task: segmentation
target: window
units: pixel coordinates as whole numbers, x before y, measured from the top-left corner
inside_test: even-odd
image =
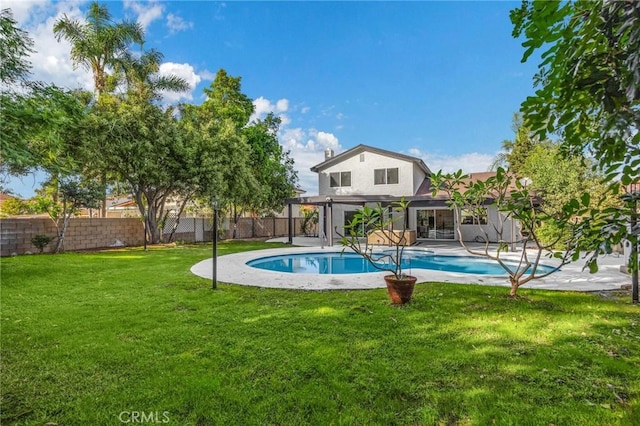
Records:
[[[461,211],[461,218],[462,224],[467,225],[478,224],[483,225],[487,225],[487,209],[479,207],[474,209],[468,210],[466,209]]]
[[[348,187],[346,186],[351,186],[351,172],[341,172],[341,185],[339,186]]]
[[[340,173],[334,172],[332,173],[330,173],[330,187],[339,187],[340,185]]]
[[[374,169],[374,185],[387,184],[399,184],[399,175],[398,168],[391,168],[387,169]]]
[[[389,168],[391,169],[386,169],[387,171],[387,184],[398,184],[399,180],[399,177],[398,168]]]
[[[342,187],[351,186],[351,172],[331,172],[330,175],[330,187]]]

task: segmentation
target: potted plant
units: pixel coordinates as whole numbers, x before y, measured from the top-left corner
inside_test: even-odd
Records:
[[[336,231],[341,238],[341,243],[344,247],[342,253],[347,247],[364,257],[374,268],[391,273],[384,277],[391,300],[395,304],[405,304],[411,300],[416,281],[416,277],[405,274],[403,270],[403,259],[404,249],[410,242],[407,236],[404,217],[406,213],[409,202],[402,199],[390,204],[392,211],[402,213],[402,227],[400,231],[393,229],[394,219],[387,208],[378,203],[377,207],[370,207],[366,206],[356,211],[351,221],[345,225],[343,235],[336,228]],[[374,250],[374,245],[385,244],[392,248],[386,250]]]

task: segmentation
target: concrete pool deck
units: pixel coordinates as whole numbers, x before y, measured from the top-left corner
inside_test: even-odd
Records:
[[[246,262],[257,258],[284,254],[340,252],[342,248],[338,246],[321,248],[317,239],[295,238],[293,243],[302,247],[278,248],[243,252],[218,257],[217,280],[221,282],[268,288],[298,289],[307,290],[343,290],[385,288],[383,277],[388,273],[380,272],[357,274],[296,274],[264,270],[247,266]],[[578,291],[618,290],[632,282],[630,276],[619,271],[624,262],[623,255],[608,255],[599,259],[599,271],[595,275],[583,270],[584,261],[575,262],[565,266],[559,271],[545,278],[532,281],[520,288]],[[508,278],[501,276],[466,274],[420,269],[410,269],[404,271],[419,278],[417,283],[431,281],[488,285],[510,287]],[[411,249],[425,250],[440,255],[451,255],[468,256],[467,252],[456,243],[439,243],[435,242],[419,246]],[[192,266],[191,272],[203,278],[212,279],[212,259],[207,259]],[[550,258],[543,258],[541,263],[552,266],[557,265],[557,261]],[[282,238],[269,241],[283,241]]]

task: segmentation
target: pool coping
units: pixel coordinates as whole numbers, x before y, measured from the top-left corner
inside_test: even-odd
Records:
[[[341,247],[292,247],[250,251],[220,256],[217,260],[217,278],[219,282],[259,287],[320,291],[325,290],[348,290],[385,288],[383,277],[387,272],[375,272],[360,274],[296,274],[264,270],[246,265],[248,261],[258,258],[286,254],[341,252]],[[575,262],[565,266],[559,271],[545,278],[532,281],[520,288],[559,290],[588,291],[615,290],[630,282],[629,276],[620,272],[620,265],[624,264],[622,256],[606,256],[599,261],[600,269],[598,273],[592,274],[584,270],[582,262]],[[492,275],[479,275],[419,269],[406,270],[418,278],[418,282],[445,282],[510,287],[508,277]],[[212,258],[199,262],[191,268],[191,272],[203,278],[212,280]],[[424,248],[424,250],[440,255],[452,255],[469,256],[461,247],[452,247]],[[543,263],[552,266],[558,265],[555,259],[545,258]],[[513,259],[514,254],[505,256],[505,259]]]

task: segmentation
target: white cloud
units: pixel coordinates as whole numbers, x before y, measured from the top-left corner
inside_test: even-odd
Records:
[[[170,62],[165,62],[160,65],[159,70],[160,75],[165,76],[174,75],[183,79],[188,83],[191,89],[189,92],[163,92],[163,99],[169,103],[174,103],[184,99],[189,100],[193,100],[193,92],[197,85],[202,80],[199,74],[196,73],[194,67],[187,63],[182,63],[182,64]]]
[[[211,81],[215,80],[215,78],[216,74],[208,70],[204,70],[199,73],[199,74],[202,79],[206,81]]]
[[[290,151],[290,155],[294,160],[295,167],[298,172],[299,186],[308,193],[304,195],[313,195],[318,193],[318,180],[317,173],[311,172],[310,168],[324,161],[324,152],[326,148],[332,148],[336,154],[344,151],[337,137],[331,133],[320,131],[312,128],[305,131],[301,128],[294,128],[290,129],[284,129],[279,136],[280,141],[284,149]]]
[[[35,52],[30,55],[28,59],[32,65],[32,79],[73,89],[78,88],[93,90],[93,82],[91,72],[83,67],[75,69],[70,57],[71,45],[65,40],[57,41],[53,32],[54,24],[65,15],[70,19],[84,21],[84,15],[75,3],[56,4],[45,2],[33,3],[30,8],[16,8],[20,15],[19,22],[25,22],[21,26],[29,35],[33,39]],[[18,12],[14,17],[18,18]]]
[[[276,103],[276,112],[283,112],[287,111],[289,106],[289,101],[286,99],[285,98],[278,100]]]
[[[135,1],[124,0],[124,9],[131,9],[137,16],[136,21],[145,29],[154,21],[161,18],[164,11],[164,6],[155,2],[140,3]]]
[[[256,121],[264,118],[268,114],[272,112],[277,116],[281,118],[281,127],[284,127],[290,124],[291,120],[285,113],[289,108],[289,100],[284,98],[276,101],[275,104],[269,100],[261,96],[253,101],[254,107],[254,112],[250,118],[250,121]]]
[[[192,22],[185,21],[183,18],[172,13],[167,14],[166,24],[169,29],[171,35],[172,34],[194,28],[194,23]]]
[[[466,173],[479,172],[488,171],[497,154],[490,154],[473,152],[459,155],[433,154],[426,153],[417,148],[413,148],[409,150],[408,155],[414,156],[422,159],[429,168],[434,172],[441,170],[446,173],[450,172],[454,172],[461,169]]]
[[[53,7],[50,1],[46,0],[34,0],[30,1],[18,0],[6,0],[2,2],[2,9],[6,8],[11,9],[12,14],[19,27],[23,28],[35,19],[39,15],[46,12],[48,9]]]
[[[305,106],[301,108],[300,112],[303,114],[304,114],[308,113],[311,109],[310,107],[306,106]]]

